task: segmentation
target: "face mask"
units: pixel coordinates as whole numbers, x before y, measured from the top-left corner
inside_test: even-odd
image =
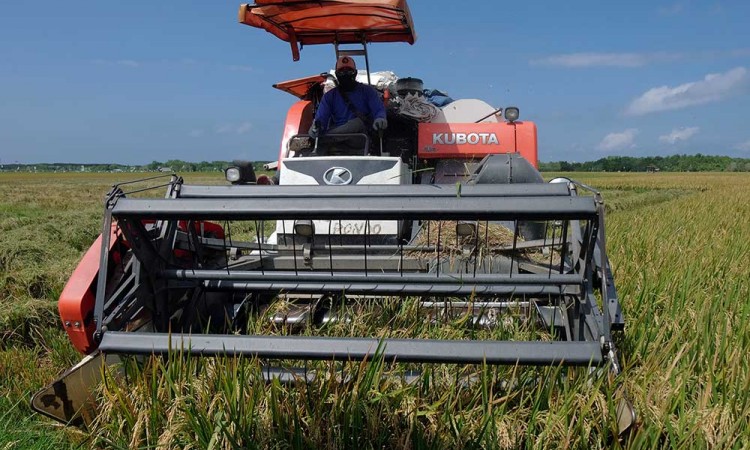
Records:
[[[339,87],[345,91],[349,91],[353,89],[356,85],[356,72],[352,71],[346,71],[342,72],[337,72],[337,78]]]

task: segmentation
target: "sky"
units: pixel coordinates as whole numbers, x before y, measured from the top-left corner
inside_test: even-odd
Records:
[[[370,45],[371,68],[423,79],[426,87],[442,90],[455,98],[479,98],[496,107],[519,106],[522,120],[533,120],[539,127],[539,156],[542,161],[589,161],[612,155],[641,156],[704,153],[750,158],[750,2],[745,0],[611,1],[502,1],[410,0],[418,40],[412,45],[397,43]],[[271,160],[277,157],[285,114],[296,98],[272,88],[273,83],[328,71],[335,62],[331,45],[304,47],[300,61],[293,63],[288,45],[267,32],[237,23],[238,1],[213,0],[103,2],[90,0],[46,3],[0,0],[0,164],[52,162],[143,164],[156,160]]]

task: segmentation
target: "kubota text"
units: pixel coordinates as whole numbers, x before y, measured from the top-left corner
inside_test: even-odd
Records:
[[[444,144],[451,145],[456,144],[460,145],[467,144],[473,144],[471,145],[481,144],[485,145],[490,144],[500,144],[495,133],[489,133],[481,132],[479,133],[433,133],[433,137],[432,144]]]

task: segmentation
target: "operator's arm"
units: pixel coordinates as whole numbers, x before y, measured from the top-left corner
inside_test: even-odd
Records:
[[[316,112],[314,120],[320,124],[321,130],[323,133],[329,128],[332,112],[331,103],[332,99],[333,91],[329,91],[323,96]]]
[[[385,119],[386,117],[386,113],[384,105],[375,88],[366,85],[367,89],[366,90],[367,94],[366,96],[368,108],[373,120],[380,118]]]

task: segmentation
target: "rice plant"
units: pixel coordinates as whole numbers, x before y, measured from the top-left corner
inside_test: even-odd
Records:
[[[627,321],[625,333],[617,338],[623,372],[614,379],[607,372],[555,367],[535,368],[390,364],[377,357],[365,362],[310,362],[303,368],[314,381],[264,382],[264,360],[223,357],[204,359],[174,354],[165,359],[127,360],[123,369],[126,376],[110,374],[98,389],[101,409],[95,425],[84,431],[63,429],[40,417],[29,418],[28,397],[77,359],[56,322],[55,300],[78,259],[100,231],[101,198],[118,175],[0,175],[0,448],[62,448],[72,446],[115,448],[323,448],[750,448],[750,266],[750,177],[742,174],[659,174],[573,174],[582,181],[602,190],[607,204],[608,250]],[[325,335],[419,336],[461,338],[525,336],[532,331],[521,326],[478,331],[465,326],[466,317],[458,314],[432,322],[419,319],[412,302],[401,305],[385,304],[380,311],[366,304],[351,305],[353,321],[311,331]],[[625,437],[616,435],[616,404],[624,396],[633,402],[639,416],[637,427]],[[252,325],[259,332],[282,332],[259,314]],[[222,183],[217,174],[187,181]],[[274,361],[283,367],[292,367],[291,361]]]

